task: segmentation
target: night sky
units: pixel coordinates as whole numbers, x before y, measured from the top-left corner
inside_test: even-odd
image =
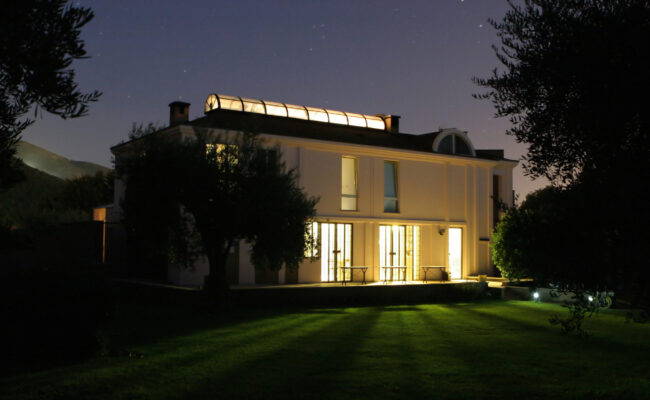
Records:
[[[470,81],[473,76],[487,76],[498,63],[490,45],[498,42],[494,30],[487,22],[488,18],[501,19],[508,7],[504,0],[340,1],[278,0],[238,1],[77,1],[95,11],[95,19],[82,30],[89,58],[73,63],[81,89],[88,91],[95,89],[104,92],[98,103],[92,104],[88,116],[73,121],[45,115],[23,133],[25,140],[72,159],[88,161],[111,166],[110,147],[123,140],[134,122],[168,122],[168,102],[179,100],[191,102],[190,115],[191,119],[202,116],[204,100],[211,92],[368,114],[379,113],[401,115],[400,131],[417,134],[434,131],[442,127],[454,127],[467,131],[476,148],[504,148],[508,158],[518,159],[526,149],[504,133],[509,124],[506,119],[493,119],[494,109],[489,101],[473,99],[471,95],[482,90]],[[515,191],[523,194],[545,183],[529,181],[519,166],[515,172]]]

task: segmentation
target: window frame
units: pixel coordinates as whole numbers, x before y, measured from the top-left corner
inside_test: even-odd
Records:
[[[345,155],[341,155],[341,197],[340,210],[347,212],[355,212],[359,210],[359,158],[355,156]],[[343,159],[352,159],[354,162],[354,176],[355,194],[353,195],[343,193]],[[355,201],[355,205],[354,209],[343,209],[343,199],[351,199],[352,197]]]
[[[433,141],[432,146],[432,150],[437,153],[443,154],[454,155],[469,157],[476,157],[476,151],[473,144],[465,132],[455,129],[444,129]],[[451,152],[448,153],[441,150],[442,142],[447,138],[451,138]],[[457,153],[457,140],[461,140],[467,148],[468,153]]]
[[[399,173],[400,168],[399,161],[395,160],[383,160],[383,190],[383,212],[389,214],[396,214],[400,213],[400,204],[399,197],[400,189],[399,180],[400,182]],[[394,165],[394,184],[395,186],[394,191],[396,197],[386,197],[386,180],[385,169],[387,163]],[[386,200],[395,200],[395,211],[386,211]]]

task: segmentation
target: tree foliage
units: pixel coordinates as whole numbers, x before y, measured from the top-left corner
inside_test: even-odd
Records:
[[[594,312],[603,295],[615,294],[620,303],[642,308],[650,309],[650,271],[647,267],[647,256],[643,251],[647,242],[647,228],[650,224],[650,211],[646,208],[650,201],[650,196],[645,186],[639,183],[650,181],[650,175],[647,170],[640,170],[636,175],[630,175],[627,163],[617,167],[615,176],[583,172],[579,180],[565,187],[549,187],[529,194],[520,207],[509,209],[493,233],[492,253],[494,262],[506,278],[517,281],[523,278],[532,278],[537,286],[553,288],[557,291],[574,294],[575,305],[570,306],[571,318],[567,319],[557,317],[552,320],[567,330],[573,329],[583,334],[581,323],[585,316]],[[592,301],[585,300],[590,296],[596,300]]]
[[[93,208],[113,202],[114,185],[114,173],[111,171],[106,173],[98,172],[94,175],[88,175],[73,179],[66,180],[60,193],[44,200],[51,208],[62,210],[79,210],[91,217]]]
[[[146,124],[142,123],[136,123],[134,122],[128,134],[128,139],[133,140],[138,139],[155,132],[162,129],[167,127],[159,123],[150,122]]]
[[[502,44],[493,47],[503,68],[494,70],[489,78],[475,78],[475,82],[489,90],[475,97],[490,99],[495,106],[497,117],[508,117],[512,124],[507,133],[529,146],[524,165],[525,171],[534,177],[545,176],[554,182],[573,182],[584,169],[602,170],[611,168],[634,153],[647,159],[650,149],[649,129],[650,103],[647,93],[650,88],[650,58],[647,53],[650,40],[650,2],[643,0],[525,0],[521,6],[510,2],[510,9],[501,21],[490,20]]]
[[[70,67],[74,60],[86,58],[83,42],[80,38],[81,29],[94,17],[93,12],[87,8],[70,5],[64,0],[28,0],[12,3],[2,8],[0,17],[0,189],[8,187],[21,179],[19,165],[15,157],[15,148],[22,131],[34,121],[24,116],[34,107],[36,113],[41,109],[64,118],[73,118],[85,115],[88,110],[88,104],[97,100],[100,95],[97,91],[86,93],[82,92],[75,81],[75,73]]]
[[[221,301],[227,301],[228,283],[226,277],[226,261],[231,249],[243,239],[251,244],[251,259],[257,268],[279,270],[284,264],[288,268],[296,268],[303,257],[305,244],[306,221],[314,216],[316,199],[308,196],[297,186],[295,172],[286,168],[278,148],[266,147],[258,136],[243,134],[235,138],[211,137],[197,130],[193,138],[166,137],[163,133],[144,137],[129,144],[130,155],[117,161],[118,176],[125,180],[126,192],[123,204],[127,225],[132,237],[138,237],[142,251],[151,251],[178,264],[190,266],[200,254],[206,254],[210,267],[209,286],[221,297]],[[153,233],[144,240],[143,232]]]
[[[488,90],[474,97],[492,100],[498,117],[508,117],[513,126],[506,132],[529,146],[523,169],[533,177],[546,176],[557,186],[532,194],[520,207],[509,211],[494,233],[493,257],[505,276],[516,279],[524,277],[534,278],[538,285],[546,285],[576,294],[576,303],[568,320],[554,319],[567,330],[581,330],[581,321],[593,305],[585,303],[584,293],[595,294],[614,290],[617,296],[635,305],[650,306],[650,275],[645,254],[640,250],[646,247],[650,197],[646,187],[650,177],[650,138],[649,134],[650,102],[646,94],[650,87],[650,59],[647,55],[650,41],[650,2],[643,0],[524,0],[520,3],[509,2],[510,8],[501,21],[490,21],[501,41],[500,46],[492,46],[503,68],[494,70],[489,78],[475,78],[475,82]]]
[[[584,192],[571,188],[562,188],[550,186],[528,195],[520,207],[509,209],[494,231],[492,249],[494,262],[506,278],[513,280],[532,277],[539,286],[558,285],[571,289],[587,288],[597,290],[612,289],[616,280],[616,269],[611,267],[607,255],[593,250],[607,251],[607,240],[602,234],[602,220],[590,218],[589,214],[581,211],[586,207]]]

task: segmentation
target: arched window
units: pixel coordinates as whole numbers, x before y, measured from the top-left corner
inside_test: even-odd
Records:
[[[454,129],[449,129],[442,132],[436,137],[433,143],[433,151],[438,153],[451,154],[470,156],[475,156],[475,154],[473,146],[464,132]]]

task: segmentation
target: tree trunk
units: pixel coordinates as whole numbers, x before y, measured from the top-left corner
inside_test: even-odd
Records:
[[[220,309],[226,309],[230,307],[230,288],[226,272],[226,264],[229,250],[224,253],[215,246],[215,247],[208,249],[207,253],[209,264],[209,274],[206,278],[205,289],[213,305]]]

